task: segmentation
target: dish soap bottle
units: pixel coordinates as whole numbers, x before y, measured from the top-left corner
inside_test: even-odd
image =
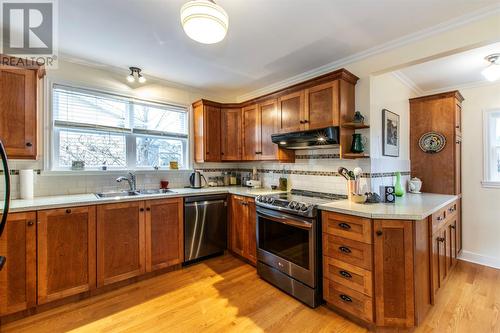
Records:
[[[396,172],[396,176],[395,191],[395,195],[399,197],[400,197],[404,196],[405,192],[403,187],[401,183],[401,174],[400,172]]]

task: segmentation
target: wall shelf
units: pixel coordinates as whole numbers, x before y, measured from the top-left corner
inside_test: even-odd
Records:
[[[367,154],[363,153],[344,153],[341,158],[344,159],[358,159],[365,158],[369,158],[371,157]]]
[[[362,123],[346,122],[348,123],[344,123],[340,126],[343,128],[354,129],[363,129],[370,128],[370,126],[366,124]]]

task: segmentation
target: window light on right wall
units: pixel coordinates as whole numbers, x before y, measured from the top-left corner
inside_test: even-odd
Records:
[[[484,179],[482,183],[484,187],[496,187],[500,188],[500,109],[494,109],[484,111],[484,124],[483,128],[484,134]]]

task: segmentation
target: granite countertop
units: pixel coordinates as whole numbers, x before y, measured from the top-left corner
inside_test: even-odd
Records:
[[[452,203],[460,197],[453,195],[433,194],[429,193],[415,194],[408,193],[401,198],[397,198],[394,204],[387,203],[367,204],[359,204],[351,202],[347,200],[342,200],[320,205],[318,208],[322,210],[335,212],[375,219],[390,219],[413,220],[421,220]]]
[[[214,194],[233,194],[251,197],[255,197],[259,195],[274,194],[284,192],[264,188],[258,189],[236,186],[228,187],[211,187],[199,189],[185,188],[176,188],[170,189],[174,192],[160,194],[148,195],[141,195],[126,197],[98,199],[95,194],[87,194],[65,195],[37,197],[29,200],[17,199],[11,200],[10,207],[10,212],[19,212],[66,207],[91,205],[143,200],[159,199],[164,198],[192,196]],[[4,202],[0,201],[0,207],[3,207]],[[0,213],[3,211],[0,208]]]

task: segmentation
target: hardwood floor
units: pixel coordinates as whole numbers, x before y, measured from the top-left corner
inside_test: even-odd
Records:
[[[366,330],[323,307],[312,310],[258,278],[254,268],[229,255],[186,268],[147,280],[89,299],[69,304],[2,326],[1,332],[116,332],[337,332],[366,332]],[[476,333],[491,332],[500,332],[500,271],[486,267],[460,262],[441,293],[439,300],[417,332],[472,332]]]

